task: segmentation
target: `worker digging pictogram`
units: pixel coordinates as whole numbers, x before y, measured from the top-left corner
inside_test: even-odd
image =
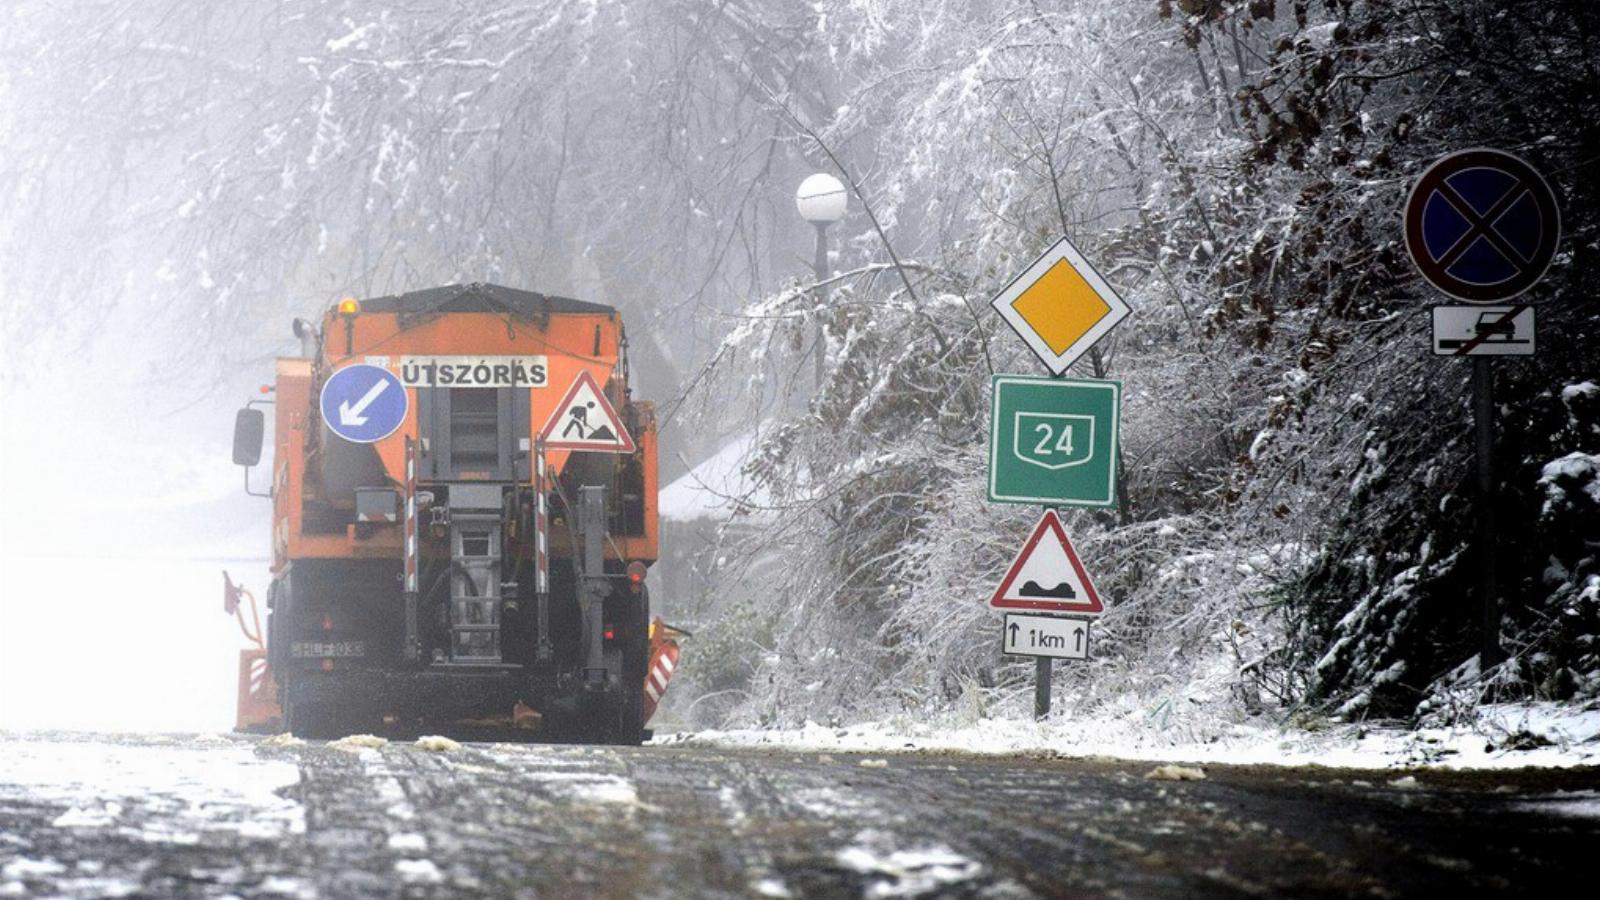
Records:
[[[620,453],[634,453],[634,443],[626,428],[594,378],[587,370],[581,370],[560,403],[555,406],[555,413],[540,432],[539,439],[547,450],[581,450]]]
[[[560,438],[574,438],[579,440],[602,441],[612,442],[617,440],[616,434],[604,422],[591,426],[588,421],[588,415],[597,405],[593,400],[570,408],[565,426],[561,431]]]

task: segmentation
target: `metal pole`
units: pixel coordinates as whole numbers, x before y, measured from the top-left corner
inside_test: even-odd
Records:
[[[1047,657],[1038,657],[1036,661],[1036,683],[1034,709],[1035,719],[1041,719],[1047,717],[1051,710],[1052,660]]]
[[[1473,388],[1477,485],[1478,489],[1477,542],[1481,568],[1481,611],[1482,647],[1480,657],[1481,666],[1485,669],[1501,661],[1499,636],[1501,620],[1497,581],[1496,491],[1493,471],[1494,409],[1492,360],[1485,356],[1473,357]]]
[[[1034,712],[1036,720],[1042,720],[1050,714],[1052,702],[1052,659],[1039,656],[1036,660],[1035,679],[1035,693]],[[1045,505],[1044,510],[1054,509],[1060,516],[1061,510],[1059,506]],[[1064,378],[1063,374],[1052,376],[1056,378]]]
[[[1035,667],[1035,686],[1034,713],[1036,720],[1042,720],[1050,714],[1052,703],[1052,688],[1053,660],[1048,657],[1037,657]],[[1048,510],[1055,510],[1059,517],[1062,508],[1054,505],[1047,505],[1042,508]]]
[[[579,488],[580,501],[579,526],[583,545],[580,596],[580,610],[583,617],[583,633],[587,650],[585,656],[585,680],[590,687],[604,687],[608,674],[604,666],[603,629],[603,599],[610,591],[604,571],[604,543],[607,536],[607,488],[603,485],[584,485]]]
[[[825,374],[825,359],[826,341],[821,312],[826,300],[828,291],[824,283],[828,276],[826,229],[829,223],[825,222],[815,222],[816,238],[813,264],[814,268],[816,302],[819,310],[815,320],[815,337],[814,382],[816,390],[819,394],[822,390]]]

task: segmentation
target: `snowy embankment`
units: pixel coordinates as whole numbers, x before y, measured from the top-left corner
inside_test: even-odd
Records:
[[[1328,724],[1314,728],[1260,724],[1220,724],[1186,738],[1152,728],[1148,717],[1052,719],[1045,722],[993,719],[961,724],[894,719],[841,727],[828,727],[811,723],[800,729],[707,731],[659,736],[655,745],[686,744],[824,752],[903,753],[959,753],[1079,758],[1097,757],[1233,765],[1319,766],[1334,768],[1377,769],[1428,766],[1451,769],[1495,769],[1600,765],[1600,709],[1576,709],[1556,703],[1484,706],[1471,726],[1411,729],[1373,724]]]

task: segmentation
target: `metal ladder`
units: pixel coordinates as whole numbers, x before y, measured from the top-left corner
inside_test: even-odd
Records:
[[[450,623],[452,636],[450,663],[465,665],[498,665],[502,663],[501,642],[502,583],[501,574],[503,552],[501,515],[497,513],[452,511],[450,529],[451,553],[451,588]]]

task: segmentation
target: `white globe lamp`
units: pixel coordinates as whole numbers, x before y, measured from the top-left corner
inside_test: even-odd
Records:
[[[841,181],[828,173],[816,173],[803,180],[796,191],[796,205],[800,215],[809,222],[824,225],[842,220],[847,208],[848,193]]]
[[[827,173],[818,173],[805,178],[798,187],[795,197],[798,213],[815,227],[815,251],[813,267],[816,284],[815,290],[819,306],[826,302],[828,277],[827,230],[830,225],[842,219],[847,209],[848,192],[839,179]],[[825,373],[826,339],[822,318],[818,315],[815,326],[815,341],[813,349],[815,386],[819,394],[823,388]]]

